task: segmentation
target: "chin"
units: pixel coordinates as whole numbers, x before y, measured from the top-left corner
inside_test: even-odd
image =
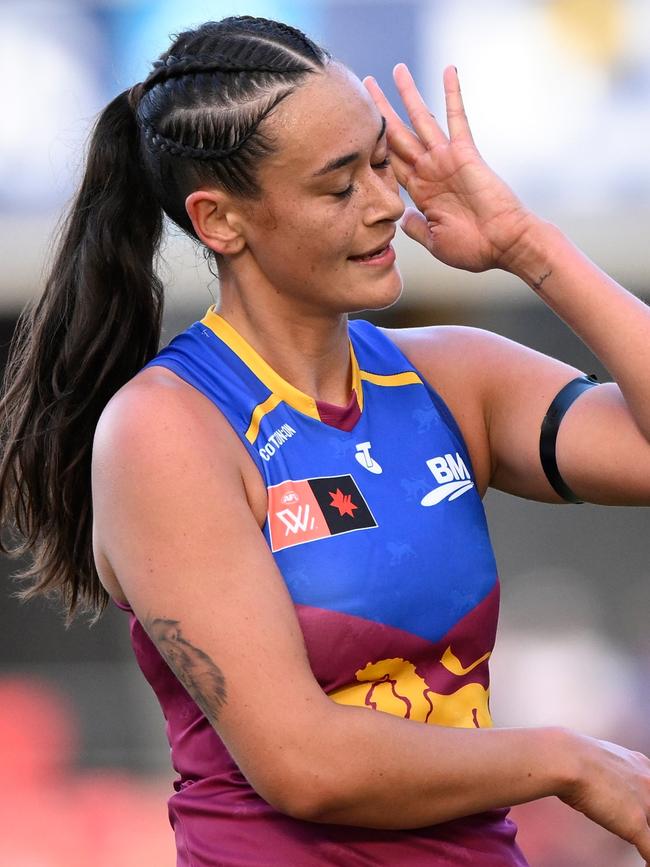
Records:
[[[381,310],[389,308],[397,302],[402,295],[403,287],[403,283],[402,278],[397,266],[394,266],[390,275],[392,279],[383,281],[377,281],[377,286],[362,292],[355,293],[359,303],[353,307],[348,308],[348,313],[356,313],[368,310]]]

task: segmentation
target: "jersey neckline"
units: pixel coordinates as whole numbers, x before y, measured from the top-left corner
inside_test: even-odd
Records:
[[[239,358],[268,389],[271,393],[267,399],[256,407],[250,426],[259,429],[259,422],[264,414],[282,401],[296,410],[326,425],[321,417],[316,399],[298,389],[278,374],[229,322],[216,312],[214,305],[210,305],[200,322],[207,327],[235,353]],[[358,402],[359,416],[363,411],[364,397],[360,370],[352,342],[348,334],[348,340],[352,373],[352,388]],[[246,435],[249,441],[253,432],[250,428]]]

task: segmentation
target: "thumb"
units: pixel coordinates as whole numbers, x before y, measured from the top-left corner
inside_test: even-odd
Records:
[[[406,210],[400,221],[400,226],[405,233],[412,239],[416,241],[426,248],[430,252],[432,252],[432,238],[427,219],[420,211],[410,206]]]

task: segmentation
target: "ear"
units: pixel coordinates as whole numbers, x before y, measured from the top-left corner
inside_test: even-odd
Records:
[[[196,190],[187,197],[185,203],[186,210],[197,235],[206,246],[217,253],[224,255],[234,255],[244,249],[246,242],[243,232],[243,222],[237,209],[231,199],[224,193],[218,190]]]

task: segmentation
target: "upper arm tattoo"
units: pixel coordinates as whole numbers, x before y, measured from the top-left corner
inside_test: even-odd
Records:
[[[216,724],[221,709],[227,701],[226,680],[221,670],[206,653],[189,642],[181,633],[180,622],[175,620],[147,617],[143,625],[165,660],[174,673],[211,722]]]

